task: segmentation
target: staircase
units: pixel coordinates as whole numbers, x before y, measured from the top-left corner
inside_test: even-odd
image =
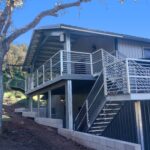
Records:
[[[93,123],[89,129],[88,132],[89,133],[97,135],[100,135],[98,136],[102,135],[102,134],[108,126],[119,112],[121,109],[124,103],[122,102],[107,101],[102,109]]]
[[[121,84],[118,82],[112,80],[111,77],[111,76],[106,77],[104,66],[108,64],[107,63],[113,63],[118,60],[116,57],[103,50],[102,53],[102,63],[104,63],[106,64],[103,64],[103,68],[96,80],[94,85],[88,96],[85,101],[82,107],[75,120],[75,125],[74,123],[75,130],[76,130],[89,133],[92,134],[98,135],[102,135],[106,128],[108,127],[124,105],[124,102],[120,101],[110,101],[106,100],[105,91],[105,87],[104,83],[108,83],[107,84],[107,88],[111,95],[112,94],[113,96],[113,93],[118,94],[118,93],[122,94],[122,84]]]

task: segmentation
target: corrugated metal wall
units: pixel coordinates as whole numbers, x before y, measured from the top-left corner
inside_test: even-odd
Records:
[[[118,49],[121,53],[130,58],[143,58],[143,48],[146,47],[150,47],[150,44],[141,42],[139,42],[131,40],[127,40],[119,39],[118,42]]]
[[[145,150],[150,150],[150,101],[142,101],[141,104],[142,114],[143,124],[144,136]]]
[[[132,102],[125,102],[125,104],[118,115],[116,117],[112,122],[110,126],[107,128],[103,134],[103,136],[104,136],[116,139],[132,142],[137,143],[137,135],[136,124],[134,108],[134,103]]]

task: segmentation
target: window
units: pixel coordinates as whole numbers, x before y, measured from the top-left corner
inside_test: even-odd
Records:
[[[143,58],[148,59],[150,59],[150,48],[144,48],[144,51]]]

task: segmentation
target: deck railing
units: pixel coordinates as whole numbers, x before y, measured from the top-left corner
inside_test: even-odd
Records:
[[[149,60],[137,59],[127,58],[123,60],[115,60],[111,63],[108,63],[104,68],[105,74],[104,79],[105,95],[115,95],[122,94],[141,93],[149,93],[150,91],[150,62]]]
[[[55,79],[58,77],[65,75],[90,75],[94,76],[99,75],[103,67],[104,81],[104,89],[105,95],[116,95],[120,94],[141,93],[149,93],[150,91],[150,60],[137,59],[127,58],[122,58],[120,59],[112,55],[106,51],[104,50],[99,50],[92,53],[79,52],[75,51],[68,52],[64,50],[61,50],[55,54],[34,72],[28,75],[28,76],[25,83],[26,87],[26,91],[33,89],[37,87]]]
[[[74,51],[68,52],[64,50],[61,50],[55,54],[34,72],[28,75],[26,79],[26,91],[33,89],[47,82],[55,79],[58,77],[65,75],[94,75],[92,76],[99,74],[102,68],[101,61],[101,55],[100,50],[97,51],[93,53],[77,52]]]

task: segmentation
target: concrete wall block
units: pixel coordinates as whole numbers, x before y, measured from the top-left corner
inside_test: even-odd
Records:
[[[45,118],[36,117],[35,120],[36,123],[43,125],[52,127],[57,128],[62,128],[63,126],[63,121],[61,119],[57,119]],[[64,132],[62,131],[64,134],[65,132],[64,130]],[[68,133],[69,135],[69,132]]]
[[[98,150],[141,150],[141,148],[139,144],[136,144],[112,139],[98,136],[92,135],[86,133],[78,132],[66,129],[61,128],[59,129],[58,130],[58,134],[59,134],[76,142],[86,147],[92,148]]]
[[[27,111],[29,112],[22,112],[22,116],[24,117],[35,118],[37,114],[36,112],[31,112]]]
[[[21,113],[27,110],[25,109],[27,108],[16,108],[15,111],[15,113]]]

